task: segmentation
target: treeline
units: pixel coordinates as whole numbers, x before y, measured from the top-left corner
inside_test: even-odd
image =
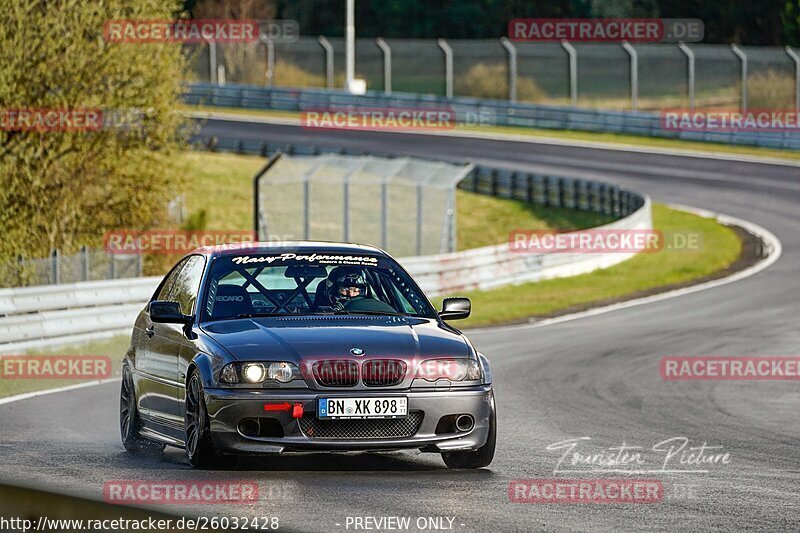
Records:
[[[34,0],[26,2],[0,0],[3,21],[0,25],[0,123],[0,265],[19,258],[46,258],[53,249],[72,254],[82,245],[101,247],[104,233],[122,228],[147,229],[167,219],[167,202],[180,193],[183,171],[175,161],[175,154],[185,149],[187,120],[174,111],[180,105],[186,66],[180,47],[169,44],[149,44],[145,46],[104,42],[103,29],[107,21],[130,18],[169,19],[182,7],[179,0],[137,0],[134,6],[126,0],[107,0],[103,2]]]
[[[637,18],[700,18],[705,24],[705,43],[735,43],[747,45],[800,45],[800,0],[355,0],[357,35],[362,37],[413,38],[490,38],[506,35],[508,22],[515,18],[582,17],[605,18],[614,17]],[[187,11],[208,13],[216,10],[212,6],[221,6],[229,16],[241,12],[298,20],[303,35],[343,36],[345,0],[186,0]]]

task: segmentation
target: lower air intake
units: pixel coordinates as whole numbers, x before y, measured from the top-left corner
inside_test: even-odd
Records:
[[[388,419],[353,419],[331,420],[320,420],[313,416],[305,416],[299,419],[300,428],[305,436],[314,439],[350,440],[388,439],[412,437],[418,431],[423,419],[423,413],[419,411],[411,411],[406,418]]]

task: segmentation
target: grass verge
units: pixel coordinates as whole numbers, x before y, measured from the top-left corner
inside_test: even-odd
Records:
[[[464,294],[472,299],[474,312],[470,319],[458,323],[459,328],[518,322],[626,298],[665,287],[686,284],[722,271],[731,266],[741,255],[743,245],[734,230],[713,220],[675,210],[656,204],[654,208],[654,226],[666,234],[691,231],[699,234],[701,246],[691,250],[668,250],[658,253],[641,254],[614,267],[579,276],[510,286],[487,291],[474,291]],[[237,230],[251,227],[250,179],[264,163],[263,158],[226,154],[188,153],[184,163],[190,178],[186,198],[188,210],[207,209],[208,229]],[[471,248],[505,241],[509,230],[516,228],[537,229],[574,229],[604,224],[609,218],[596,214],[531,205],[518,201],[493,198],[459,190],[457,199],[459,248]],[[28,351],[32,355],[108,355],[112,362],[112,376],[119,376],[119,364],[130,340],[126,334],[115,337],[66,347]],[[4,379],[0,375],[0,397],[77,384],[79,380]]]
[[[527,321],[531,317],[543,317],[629,298],[638,294],[657,291],[665,287],[689,284],[693,281],[713,275],[728,268],[739,258],[742,251],[742,243],[734,230],[715,221],[656,204],[654,208],[654,226],[665,233],[691,231],[700,234],[700,246],[692,250],[668,250],[658,253],[641,254],[616,266],[579,276],[508,286],[492,290],[466,292],[457,295],[471,297],[473,304],[473,315],[468,319],[455,324],[465,328]],[[119,375],[119,364],[129,342],[129,336],[118,336],[112,338],[58,349],[32,351],[28,353],[49,355],[62,354],[107,355],[112,359],[114,377]],[[75,380],[0,380],[0,397],[73,384]],[[441,305],[441,297],[434,302]]]
[[[63,355],[67,356],[78,355],[107,356],[111,359],[111,377],[120,377],[120,367],[123,356],[128,347],[130,335],[118,335],[110,338],[51,348],[29,350],[23,355]],[[4,373],[0,373],[0,397],[4,397],[36,391],[63,387],[77,384],[88,380],[64,379],[16,379],[6,378]]]
[[[461,190],[457,190],[457,249],[464,250],[506,242],[510,231],[521,228],[528,230],[569,230],[589,228],[605,224],[613,221],[613,217],[596,213],[536,205],[518,200],[501,199]]]
[[[641,254],[615,266],[583,275],[508,286],[484,291],[473,291],[458,295],[472,298],[473,314],[469,319],[459,322],[458,327],[473,327],[526,321],[530,318],[545,317],[565,312],[609,303],[664,287],[684,285],[724,270],[730,266],[739,258],[742,251],[742,243],[734,230],[715,221],[656,204],[653,211],[654,227],[668,235],[672,233],[694,232],[700,235],[698,246],[691,250],[677,249]]]
[[[253,227],[252,177],[267,163],[263,157],[222,153],[190,152],[183,155],[182,164],[188,177],[185,193],[186,205],[190,218],[206,220],[204,229],[227,231],[243,231]],[[461,250],[496,244],[507,240],[509,231],[517,228],[566,230],[587,228],[611,222],[612,218],[601,214],[527,204],[523,201],[500,199],[466,191],[457,190],[457,248]]]

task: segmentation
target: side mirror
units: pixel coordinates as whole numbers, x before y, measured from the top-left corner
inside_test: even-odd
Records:
[[[460,297],[454,298],[446,298],[443,300],[442,309],[439,313],[440,318],[443,320],[453,320],[464,319],[470,316],[471,310],[471,303],[468,298]]]
[[[152,301],[149,306],[150,319],[154,322],[159,323],[169,323],[186,324],[191,321],[191,316],[183,315],[179,303],[171,301]]]

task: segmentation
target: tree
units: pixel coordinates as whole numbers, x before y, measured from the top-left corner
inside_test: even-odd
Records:
[[[0,0],[0,58],[0,113],[16,109],[103,109],[103,128],[96,131],[10,131],[0,127],[0,262],[17,256],[42,257],[55,247],[70,252],[82,245],[101,245],[105,232],[121,228],[144,229],[161,223],[166,218],[166,204],[180,188],[182,175],[173,155],[185,146],[186,122],[176,111],[181,99],[185,62],[179,44],[112,43],[104,41],[103,30],[107,21],[125,19],[162,20],[175,18],[182,3],[156,0],[86,2],[77,0],[38,0],[26,2]],[[110,116],[124,117],[124,124],[110,125],[108,120]]]
[[[793,46],[797,46],[800,45],[800,0],[786,0],[784,6],[781,18],[782,18],[783,31],[786,37],[786,44]]]
[[[232,43],[217,45],[217,52],[226,70],[226,80],[239,83],[264,84],[265,79],[263,74],[267,67],[266,49],[261,41],[247,43]],[[276,11],[273,0],[198,0],[191,8],[191,15],[193,19],[254,20],[263,23],[274,19]]]

